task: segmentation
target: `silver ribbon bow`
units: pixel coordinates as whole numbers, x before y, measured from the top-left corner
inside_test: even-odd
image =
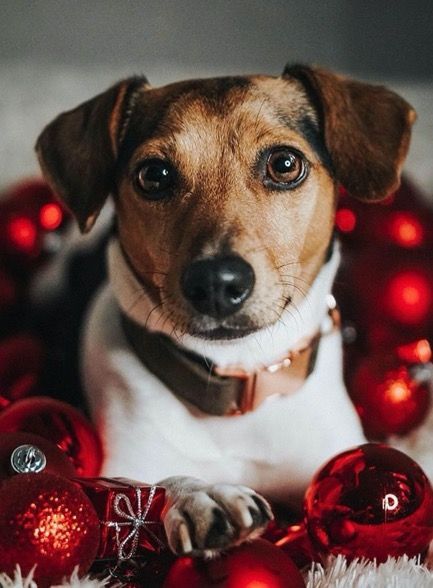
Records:
[[[115,496],[113,506],[114,512],[121,518],[126,520],[121,522],[111,521],[104,522],[106,526],[115,528],[116,534],[116,542],[118,550],[118,560],[125,560],[130,559],[135,556],[139,542],[141,528],[146,527],[152,524],[158,524],[158,521],[145,521],[149,511],[156,491],[156,487],[152,485],[147,501],[146,506],[142,509],[142,495],[141,488],[135,487],[137,510],[135,514],[130,498],[126,494],[120,493]],[[149,528],[145,528],[147,532],[161,547],[165,547],[159,539]],[[130,526],[131,530],[121,541],[120,537],[120,530],[126,526]],[[125,510],[122,508],[121,503],[124,503]]]

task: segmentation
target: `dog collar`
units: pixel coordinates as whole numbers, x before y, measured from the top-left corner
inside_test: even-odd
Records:
[[[287,352],[279,361],[252,371],[246,371],[240,366],[231,366],[223,368],[213,366],[211,361],[204,358],[177,345],[166,335],[148,331],[122,312],[123,327],[127,340],[142,363],[155,375],[176,395],[204,413],[217,416],[230,416],[241,415],[254,410],[272,397],[292,394],[298,390],[313,371],[321,338],[338,329],[340,322],[339,312],[335,305],[335,300],[331,296],[327,319],[317,333],[299,343],[297,347]]]

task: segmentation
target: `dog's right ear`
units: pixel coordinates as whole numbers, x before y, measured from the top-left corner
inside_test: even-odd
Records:
[[[91,229],[107,197],[115,189],[115,169],[119,145],[125,133],[132,107],[139,93],[148,86],[145,77],[135,77],[120,82],[106,91],[72,110],[61,114],[43,130],[36,143],[36,150],[43,173],[50,186],[75,216],[82,232],[86,232]]]

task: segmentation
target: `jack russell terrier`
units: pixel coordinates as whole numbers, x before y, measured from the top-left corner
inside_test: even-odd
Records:
[[[165,486],[168,498],[164,521],[170,547],[178,554],[204,552],[211,554],[261,533],[273,515],[267,501],[286,501],[301,496],[315,470],[335,453],[365,442],[360,423],[347,394],[342,377],[342,348],[337,313],[330,295],[340,254],[332,233],[339,185],[343,185],[352,196],[374,202],[397,188],[416,113],[402,98],[382,87],[358,82],[315,67],[291,66],[280,76],[227,77],[188,81],[153,89],[144,77],[128,78],[73,110],[60,115],[40,134],[36,149],[47,181],[75,216],[83,233],[91,229],[109,193],[113,196],[116,214],[116,230],[108,249],[109,281],[97,295],[85,326],[82,359],[84,384],[92,415],[104,443],[105,457],[103,475],[132,477]]]

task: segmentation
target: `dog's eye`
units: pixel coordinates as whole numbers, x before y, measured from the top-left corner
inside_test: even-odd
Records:
[[[141,164],[136,173],[135,183],[140,192],[149,200],[159,200],[165,198],[169,189],[173,186],[175,175],[173,167],[166,161],[158,159],[149,159]]]
[[[266,165],[266,179],[272,183],[281,185],[281,187],[288,189],[292,188],[300,184],[305,178],[307,174],[307,165],[305,160],[301,154],[294,149],[284,148],[277,148],[270,152]]]

